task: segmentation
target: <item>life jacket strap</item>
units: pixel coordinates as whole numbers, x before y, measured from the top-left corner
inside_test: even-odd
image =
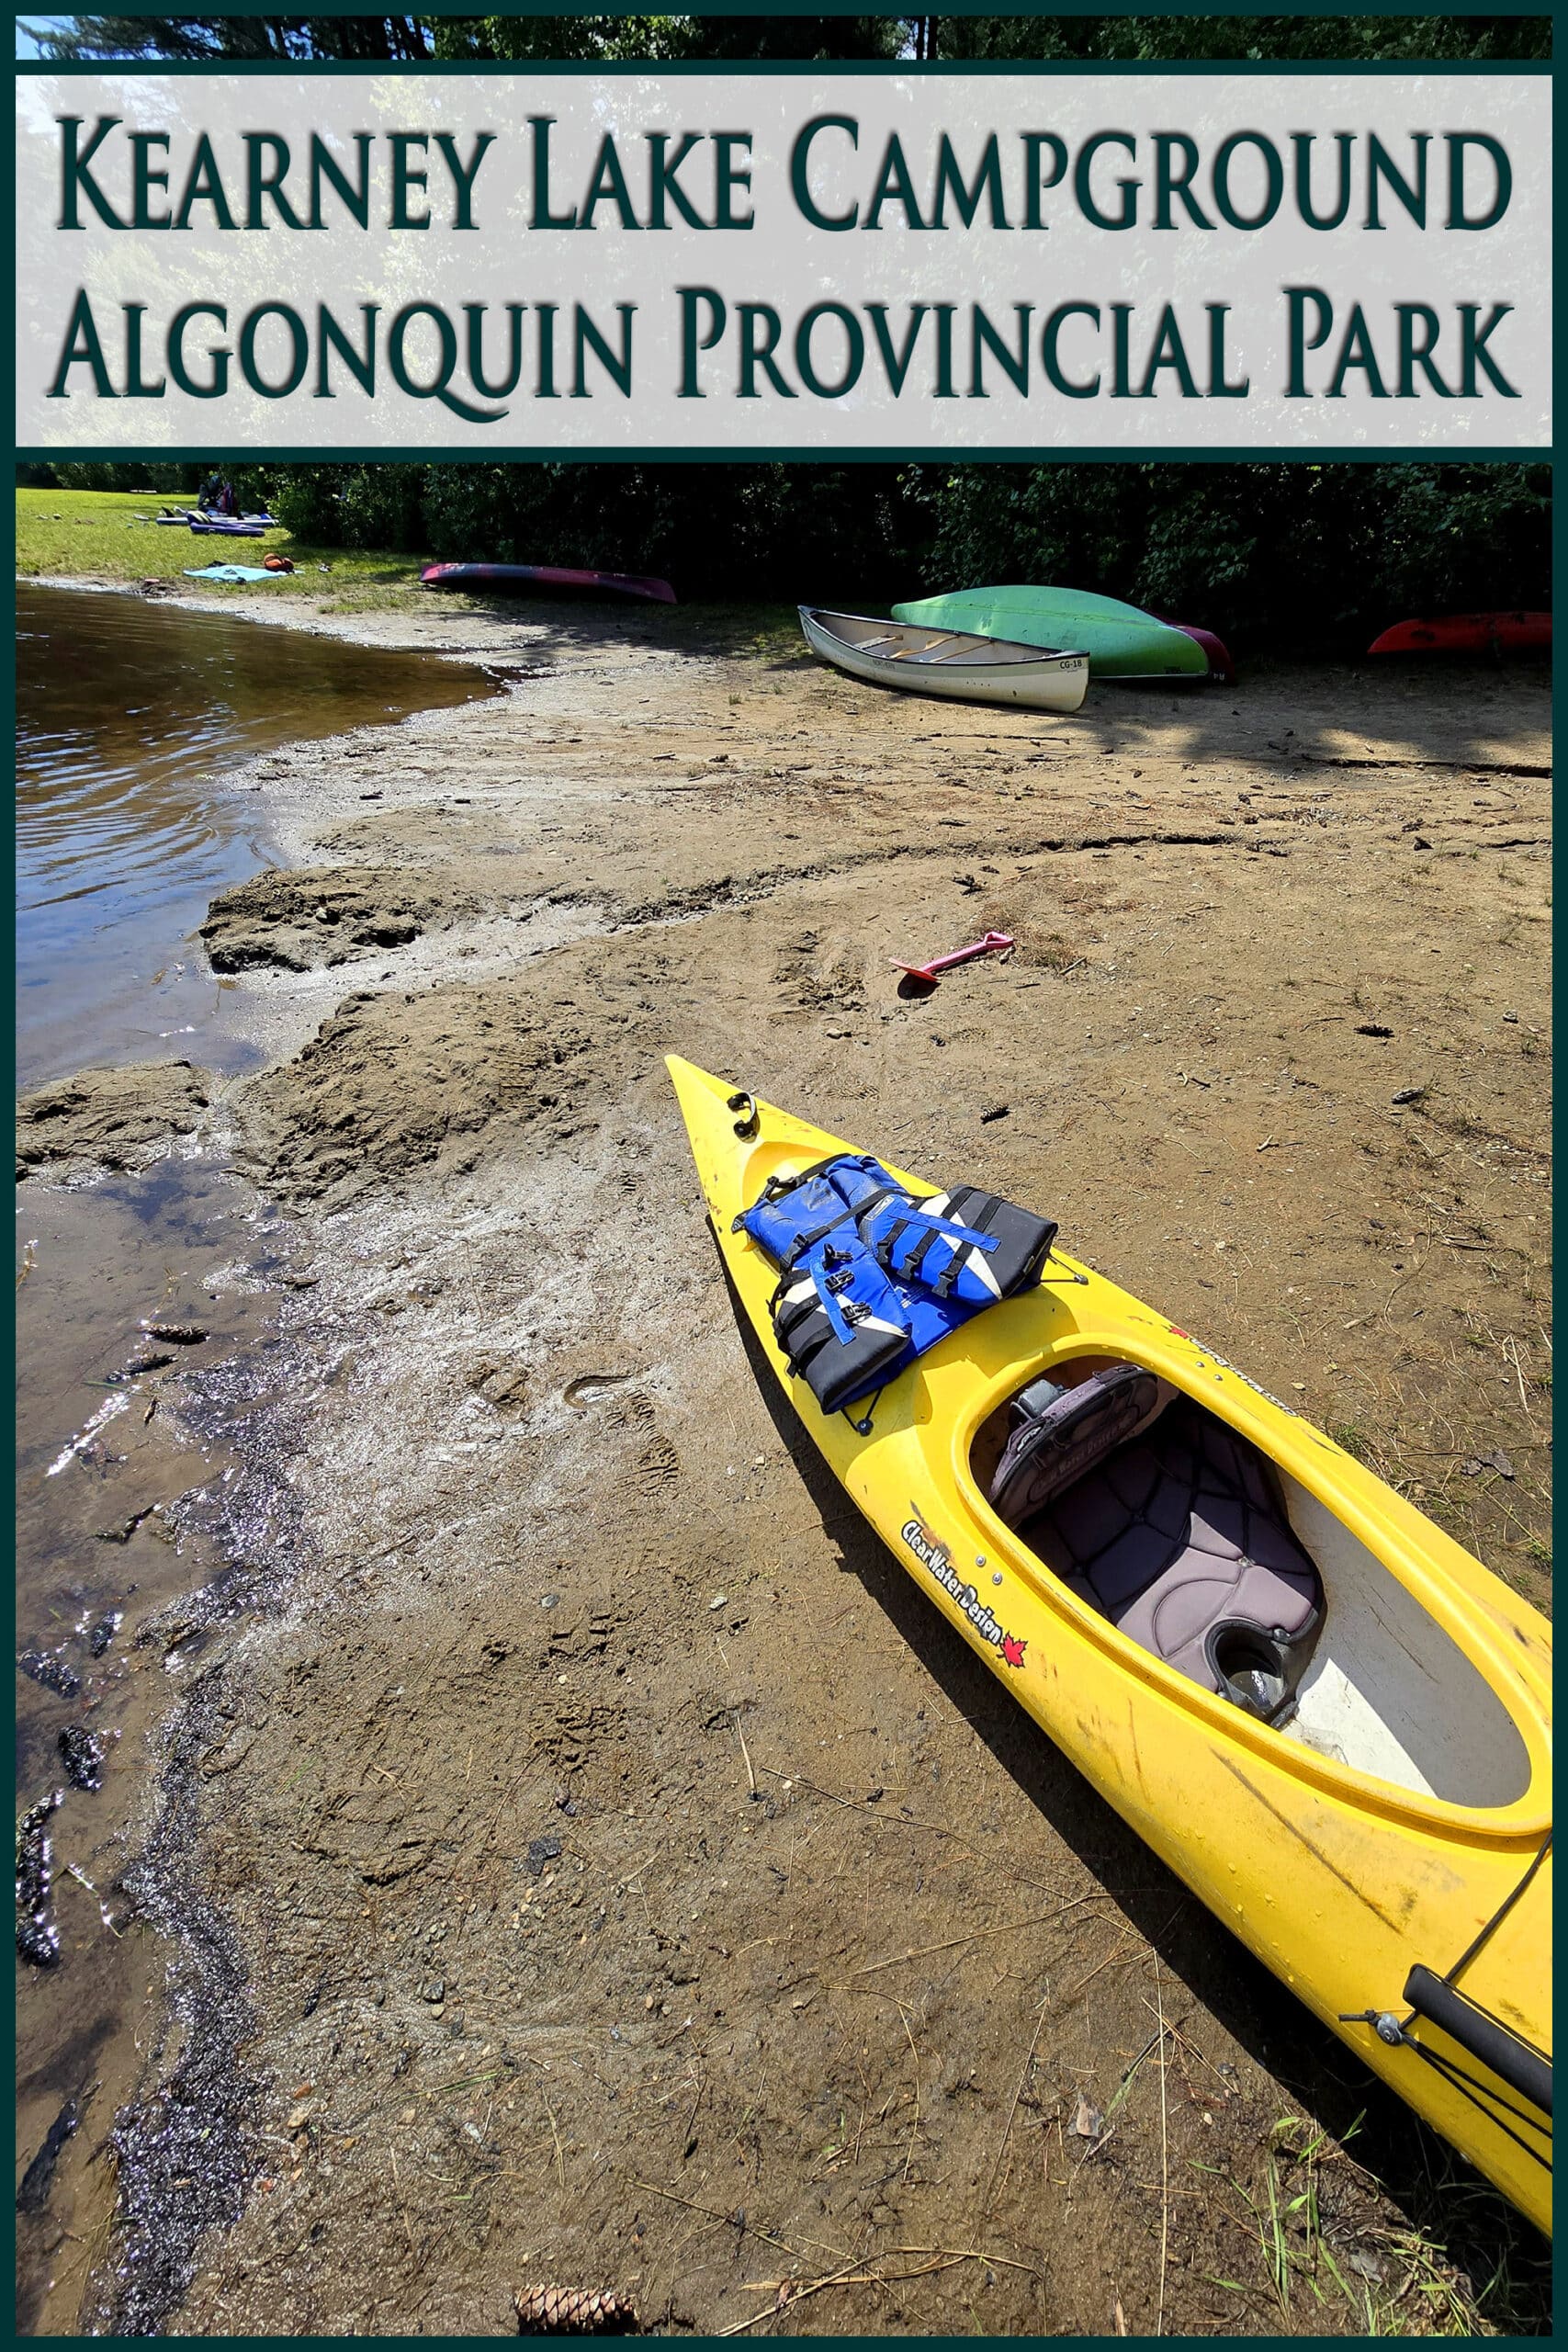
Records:
[[[905,1279],[925,1281],[922,1263],[932,1241],[943,1238],[960,1246],[950,1251],[946,1265],[931,1286],[940,1297],[949,1297],[962,1270],[964,1251],[970,1247],[988,1254],[1000,1247],[998,1239],[975,1227],[962,1226],[928,1212],[912,1200],[908,1214],[897,1216],[874,1245],[874,1253],[885,1268]],[[897,1255],[903,1237],[912,1230],[919,1238],[918,1246],[901,1262]],[[880,1204],[870,1200],[862,1206],[868,1209]]]
[[[771,1304],[774,1336],[793,1374],[799,1374],[828,1413],[873,1393],[978,1310],[1035,1282],[1055,1232],[1055,1225],[971,1186],[917,1196],[888,1168],[870,1155],[839,1152],[798,1172],[773,1176],[734,1223],[755,1240],[780,1276]]]
[[[860,1201],[840,1210],[833,1216],[801,1235],[792,1248],[784,1263],[787,1269],[796,1266],[803,1257],[840,1226],[852,1219],[857,1223],[861,1216],[885,1201],[902,1197],[894,1187],[883,1186],[875,1189]]]
[[[874,1166],[868,1155],[833,1153],[802,1170],[789,1174],[774,1174],[766,1180],[760,1200],[770,1203],[776,1201],[812,1179],[846,1166]]]

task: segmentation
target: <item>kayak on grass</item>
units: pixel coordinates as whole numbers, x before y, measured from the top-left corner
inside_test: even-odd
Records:
[[[1517,610],[1452,616],[1430,620],[1406,620],[1382,632],[1368,649],[1371,655],[1419,652],[1479,653],[1550,650],[1552,641],[1551,612]]]
[[[1551,1629],[1536,1611],[1366,1466],[1147,1306],[1051,1247],[1035,1280],[888,1363],[881,1388],[833,1412],[790,1374],[792,1272],[770,1253],[778,1234],[759,1214],[768,1186],[782,1205],[853,1147],[671,1056],[668,1060],[716,1238],[739,1301],[815,1445],[901,1565],[1066,1755],[1179,1876],[1309,2008],[1542,2228],[1551,2230]],[[938,1227],[963,1219],[957,1198],[878,1161],[897,1227],[905,1197]],[[853,1211],[840,1227],[852,1341],[884,1304],[861,1311]],[[891,1267],[905,1286],[922,1272],[905,1253]]]
[[[1169,622],[1115,599],[1076,589],[1021,584],[971,589],[893,605],[894,617],[899,621],[959,629],[1037,646],[1070,646],[1088,654],[1091,676],[1115,678],[1214,676],[1225,682],[1234,681],[1234,669],[1224,646],[1209,632]]]
[[[474,562],[440,562],[428,565],[421,571],[421,583],[428,588],[466,591],[479,594],[600,594],[638,601],[673,604],[678,601],[671,586],[662,579],[609,571],[558,567]]]
[[[152,521],[161,527],[187,527],[195,531],[220,532],[234,535],[247,535],[278,527],[276,519],[267,513],[247,514],[229,517],[199,509],[164,509],[156,517],[137,519]]]
[[[815,651],[844,672],[865,682],[946,698],[1070,712],[1080,707],[1087,691],[1089,665],[1081,651],[1055,651],[943,628],[921,627],[801,605],[798,609],[804,633]]]

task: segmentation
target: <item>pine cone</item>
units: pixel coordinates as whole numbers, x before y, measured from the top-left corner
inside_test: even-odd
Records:
[[[638,2332],[639,2323],[634,2302],[614,2291],[570,2289],[553,2284],[539,2284],[520,2290],[514,2297],[520,2334],[629,2334]]]

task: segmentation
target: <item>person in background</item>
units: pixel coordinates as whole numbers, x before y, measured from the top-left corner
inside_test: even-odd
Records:
[[[210,512],[217,509],[222,487],[221,478],[217,469],[213,468],[202,482],[197,493],[197,504],[202,511]]]

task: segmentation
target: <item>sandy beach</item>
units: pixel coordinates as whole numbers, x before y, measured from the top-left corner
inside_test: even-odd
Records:
[[[130,1616],[154,1765],[116,1898],[159,1928],[108,2256],[45,2303],[50,2333],[157,2313],[175,2334],[515,2333],[512,2292],[534,2281],[615,2290],[676,2331],[820,2332],[1360,2333],[1433,2232],[1494,2262],[1506,2213],[1208,1917],[1008,1700],[830,1484],[738,1330],[661,1057],[675,1051],[934,1179],[976,1181],[1058,1218],[1064,1241],[1335,1433],[1539,1606],[1550,1611],[1550,697],[1541,669],[1262,670],[1235,689],[1097,688],[1071,719],[890,696],[821,668],[780,616],[432,606],[312,626],[486,662],[507,693],[259,761],[280,863],[213,902],[201,942],[265,1067],[220,1083],[182,1069],[45,1090],[21,1106],[28,1187],[211,1145],[268,1206],[276,1262],[195,1417],[245,1505],[180,1524],[200,1589]],[[893,969],[996,927],[1019,944],[907,1001]],[[73,2146],[59,2220],[104,2214],[103,2112]],[[1272,2183],[1280,2204],[1314,2188],[1318,2235],[1295,2216],[1287,2301],[1262,2243]],[[127,1577],[169,1578],[162,1501],[124,1542]],[[178,1362],[149,1377],[178,1428],[194,1376]],[[217,2152],[209,2202],[180,2202],[204,2149]]]

